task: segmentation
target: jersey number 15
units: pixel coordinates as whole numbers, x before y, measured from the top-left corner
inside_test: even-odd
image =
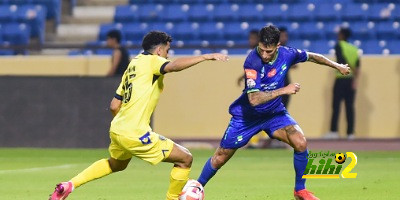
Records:
[[[135,72],[135,67],[128,69],[127,76],[125,77],[124,84],[124,96],[123,101],[124,103],[128,103],[130,101],[132,94],[132,82],[130,80],[134,78],[135,78],[136,74],[130,74]]]

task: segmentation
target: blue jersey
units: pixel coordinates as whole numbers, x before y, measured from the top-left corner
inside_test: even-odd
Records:
[[[278,49],[278,55],[274,61],[267,63],[263,62],[256,49],[252,50],[246,58],[244,65],[246,83],[245,90],[239,98],[230,105],[229,112],[233,117],[245,119],[249,119],[268,116],[278,112],[286,110],[284,106],[281,102],[281,97],[276,98],[263,104],[254,107],[250,105],[247,93],[262,91],[272,91],[284,87],[284,80],[290,66],[300,62],[304,62],[308,60],[308,56],[305,51],[283,46]]]

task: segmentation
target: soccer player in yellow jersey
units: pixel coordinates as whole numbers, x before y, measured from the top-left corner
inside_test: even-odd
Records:
[[[192,162],[192,156],[187,149],[175,143],[171,140],[153,132],[149,124],[151,116],[157,104],[160,95],[163,89],[163,80],[164,74],[183,70],[207,60],[215,60],[226,61],[228,56],[221,54],[206,54],[198,56],[179,58],[171,62],[167,58],[172,38],[164,32],[152,31],[145,36],[143,40],[142,45],[144,52],[135,57],[130,63],[122,78],[121,82],[111,103],[110,108],[114,117],[111,123],[110,132],[110,136],[111,142],[109,147],[110,159],[102,159],[94,163],[69,181],[57,184],[56,188],[49,200],[63,200],[76,188],[88,182],[125,169],[133,156],[137,157],[154,165],[160,162],[169,162],[175,164],[170,175],[170,184],[166,196],[166,200],[177,200],[180,193],[183,187],[187,182]]]

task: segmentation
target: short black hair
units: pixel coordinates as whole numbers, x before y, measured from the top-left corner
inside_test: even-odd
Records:
[[[150,32],[144,36],[142,43],[142,47],[144,51],[152,51],[156,46],[161,44],[166,45],[169,41],[171,44],[172,40],[172,37],[166,33],[165,32],[157,31],[152,31]]]
[[[107,34],[107,37],[110,38],[116,39],[119,44],[121,41],[122,35],[121,37],[121,32],[119,30],[115,29],[114,30],[110,30]]]
[[[339,34],[342,34],[345,40],[346,40],[351,37],[351,30],[349,28],[345,27],[340,27],[339,32]]]
[[[269,46],[273,45],[276,46],[279,42],[280,36],[280,32],[278,28],[272,25],[269,25],[262,28],[259,33],[259,41],[265,45],[265,46]]]
[[[257,35],[258,37],[259,32],[260,31],[256,29],[252,29],[251,31],[250,29],[249,35]]]
[[[287,32],[287,28],[283,26],[281,26],[280,28],[279,26],[279,31],[282,32]]]

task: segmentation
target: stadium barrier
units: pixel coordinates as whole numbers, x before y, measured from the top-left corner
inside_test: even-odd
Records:
[[[119,82],[119,78],[73,77],[0,77],[0,93],[3,99],[0,108],[1,115],[0,120],[0,146],[15,147],[52,147],[56,148],[73,147],[105,147],[109,144],[108,127],[112,118],[109,109],[109,103]]]
[[[105,147],[108,143],[108,129],[111,118],[108,108],[109,103],[119,82],[119,78],[104,78],[110,63],[109,57],[54,57],[31,56],[27,57],[5,57],[0,59],[0,92],[2,99],[0,106],[0,146],[75,147]],[[218,139],[222,136],[229,121],[228,107],[241,93],[243,86],[237,86],[237,77],[241,76],[244,57],[232,57],[229,62],[206,62],[186,71],[166,75],[165,88],[154,116],[154,131],[172,138],[189,138]],[[365,138],[400,138],[400,57],[379,57],[369,56],[362,58],[362,70],[356,100],[356,135]],[[332,89],[335,74],[331,69],[311,63],[304,63],[291,71],[292,81],[300,83],[302,88],[298,94],[292,96],[288,111],[298,121],[308,138],[318,138],[329,129]],[[346,126],[343,107],[341,112],[340,131],[344,136]]]

